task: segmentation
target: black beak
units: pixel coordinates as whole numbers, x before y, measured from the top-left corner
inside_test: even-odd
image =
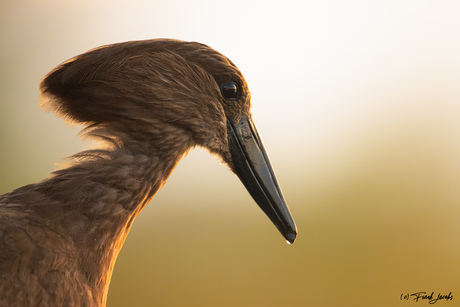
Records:
[[[294,242],[297,236],[297,232],[295,224],[287,206],[266,152],[255,126],[252,121],[247,116],[243,115],[239,122],[237,123],[227,117],[227,134],[230,153],[235,168],[235,172],[245,186],[248,191],[256,202],[290,244]]]

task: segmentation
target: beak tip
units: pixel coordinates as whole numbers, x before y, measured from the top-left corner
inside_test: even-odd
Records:
[[[289,245],[293,244],[297,236],[297,233],[295,232],[291,232],[287,234],[286,237],[287,242]]]

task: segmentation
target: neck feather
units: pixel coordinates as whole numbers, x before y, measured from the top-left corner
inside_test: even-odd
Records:
[[[62,271],[76,270],[69,275],[84,276],[85,287],[91,294],[88,300],[104,305],[114,264],[134,219],[153,196],[164,184],[179,161],[188,151],[191,146],[188,137],[177,133],[175,138],[170,134],[172,147],[164,143],[138,146],[134,143],[123,142],[123,146],[105,150],[93,150],[74,155],[75,162],[67,168],[54,172],[51,177],[39,183],[25,186],[7,194],[0,201],[21,206],[20,210],[27,213],[27,219],[34,219],[34,223],[44,224],[69,243],[72,255],[68,255],[68,264],[62,264]]]

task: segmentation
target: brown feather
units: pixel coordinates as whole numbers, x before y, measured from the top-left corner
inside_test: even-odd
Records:
[[[238,120],[238,116],[249,113],[250,94],[243,76],[232,62],[216,51],[202,44],[169,40],[151,40],[122,43],[101,47],[78,56],[60,65],[41,81],[42,108],[55,112],[68,121],[83,124],[83,135],[105,141],[109,147],[91,150],[75,155],[69,167],[54,172],[47,180],[17,189],[0,197],[0,306],[105,306],[113,266],[134,219],[145,205],[162,186],[180,159],[194,146],[201,146],[218,155],[232,168],[226,135],[226,116]],[[223,101],[218,84],[229,81],[237,82],[242,89],[239,101]]]

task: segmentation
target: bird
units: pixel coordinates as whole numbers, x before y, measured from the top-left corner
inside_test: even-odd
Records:
[[[192,148],[203,147],[226,164],[229,170],[237,175],[254,200],[289,243],[293,243],[297,235],[297,229],[253,120],[251,110],[251,95],[246,81],[237,66],[225,56],[205,44],[171,39],[152,39],[117,43],[96,48],[65,61],[50,72],[40,82],[40,106],[46,111],[54,112],[65,121],[82,125],[81,136],[99,141],[98,146],[73,155],[66,166],[56,170],[42,181],[21,187],[0,196],[0,306],[105,306],[111,277],[117,256],[136,217],[166,181],[177,164]]]

